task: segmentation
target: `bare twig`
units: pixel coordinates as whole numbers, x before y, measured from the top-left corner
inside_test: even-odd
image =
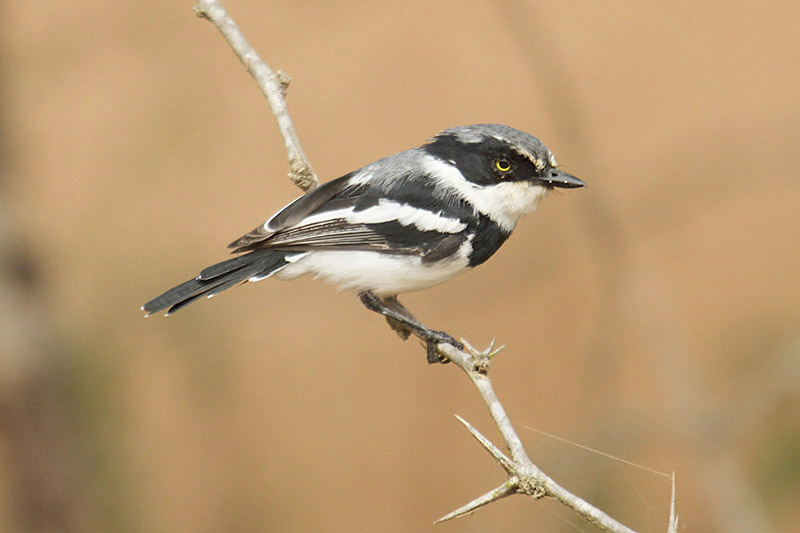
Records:
[[[290,79],[285,73],[280,72],[276,74],[263,62],[255,51],[247,42],[236,24],[219,1],[213,0],[198,0],[195,10],[198,15],[211,21],[223,35],[252,76],[268,100],[286,146],[290,168],[289,177],[294,184],[306,191],[319,185],[319,181],[302,149],[287,108],[285,95]]]
[[[675,473],[673,472],[671,476],[671,494],[670,517],[668,529],[668,533],[677,533],[679,521],[678,516],[676,513],[676,484]]]
[[[436,521],[441,522],[468,514],[489,503],[512,494],[526,494],[536,499],[544,497],[553,498],[569,507],[587,521],[609,531],[629,533],[633,531],[562,487],[545,474],[530,460],[503,407],[495,394],[488,374],[491,358],[503,348],[494,349],[494,342],[485,351],[478,351],[462,339],[466,348],[462,351],[448,344],[437,345],[439,352],[453,362],[467,374],[483,399],[503,437],[510,454],[510,458],[462,418],[458,418],[472,434],[507,472],[508,477],[504,484]],[[229,42],[268,99],[286,145],[291,168],[290,179],[305,191],[316,186],[319,182],[301,148],[287,111],[284,95],[288,84],[288,78],[280,72],[276,75],[248,44],[233,20],[218,0],[198,0],[195,10],[199,15],[212,21]]]

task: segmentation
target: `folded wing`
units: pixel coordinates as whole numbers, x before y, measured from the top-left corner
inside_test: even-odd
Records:
[[[368,250],[407,255],[419,255],[428,260],[437,260],[456,250],[466,239],[467,224],[459,219],[405,202],[402,194],[387,197],[385,187],[380,196],[367,183],[351,181],[351,174],[323,185],[292,202],[266,222],[229,245],[237,253],[268,249],[288,251],[307,251],[316,249],[341,250]]]

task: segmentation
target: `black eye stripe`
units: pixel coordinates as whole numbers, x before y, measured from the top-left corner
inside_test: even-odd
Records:
[[[488,137],[481,142],[464,142],[454,135],[439,135],[420,149],[426,153],[455,166],[469,182],[484,186],[509,181],[522,181],[529,180],[541,175],[541,171],[534,166],[530,159],[502,141]]]

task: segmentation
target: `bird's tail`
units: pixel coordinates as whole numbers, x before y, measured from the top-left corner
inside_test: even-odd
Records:
[[[261,249],[216,264],[203,269],[197,277],[187,281],[169,290],[146,303],[142,308],[149,315],[168,308],[167,315],[171,314],[188,304],[203,296],[210,297],[245,281],[255,281],[269,277],[285,267],[289,262],[286,258],[289,253],[281,251]]]

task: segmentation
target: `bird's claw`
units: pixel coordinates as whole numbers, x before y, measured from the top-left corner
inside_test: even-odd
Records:
[[[447,358],[440,354],[437,345],[442,344],[449,344],[460,350],[464,350],[464,344],[456,340],[450,335],[442,331],[430,331],[430,335],[426,340],[427,359],[429,364],[441,363],[444,364],[451,362]]]

